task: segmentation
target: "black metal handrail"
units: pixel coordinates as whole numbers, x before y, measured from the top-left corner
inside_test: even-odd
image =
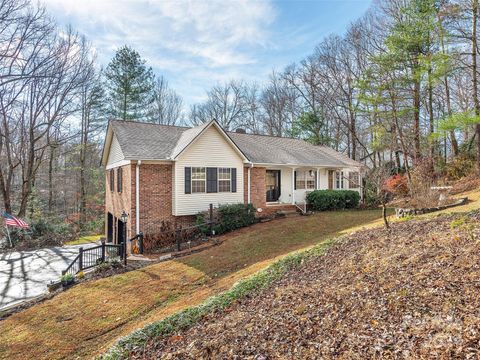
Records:
[[[82,247],[79,248],[79,253],[66,269],[62,271],[62,275],[68,274],[75,275],[81,271],[95,267],[104,262],[108,258],[118,257],[123,258],[125,256],[122,245],[110,244],[106,244],[103,240],[101,245],[96,246],[85,249]]]
[[[77,274],[80,270],[79,269],[79,263],[78,263],[80,256],[80,254],[78,254],[75,258],[69,265],[66,269],[62,271],[62,275],[70,274],[73,275]]]

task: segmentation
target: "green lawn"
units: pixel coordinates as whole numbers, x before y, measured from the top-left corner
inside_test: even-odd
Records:
[[[83,236],[75,240],[70,241],[65,243],[65,245],[78,245],[90,243],[99,241],[103,235],[104,234],[101,234],[97,235],[93,235]]]
[[[258,262],[273,258],[280,255],[315,244],[342,231],[376,221],[381,220],[381,210],[351,210],[349,211],[323,212],[310,216],[297,217],[285,219],[274,220],[270,222],[257,224],[252,227],[242,229],[236,232],[225,235],[226,240],[221,246],[215,247],[207,251],[179,259],[182,263],[195,268],[212,277],[220,277],[224,276]]]

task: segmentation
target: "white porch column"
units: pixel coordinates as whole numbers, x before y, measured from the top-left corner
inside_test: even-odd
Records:
[[[320,171],[318,167],[316,170],[316,190],[319,190],[320,188]]]
[[[295,205],[295,169],[297,168],[292,167],[292,185],[292,204]]]

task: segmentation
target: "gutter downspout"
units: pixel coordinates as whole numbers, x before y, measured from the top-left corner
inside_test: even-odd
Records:
[[[250,204],[251,202],[251,168],[253,168],[253,163],[249,163],[249,167],[247,169],[247,203]]]
[[[140,233],[140,198],[139,200],[140,192],[140,170],[141,160],[138,160],[136,166],[136,193],[135,197],[136,201],[136,235]]]

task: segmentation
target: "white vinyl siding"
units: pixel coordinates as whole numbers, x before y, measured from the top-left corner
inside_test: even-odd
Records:
[[[110,147],[109,156],[108,154],[107,166],[112,165],[121,161],[124,160],[124,155],[122,151],[119,143],[115,134],[113,134],[112,141]]]
[[[243,203],[244,199],[243,160],[237,152],[216,128],[212,126],[202,134],[180,155],[175,163],[174,177],[175,181],[175,198],[173,212],[176,216],[187,215],[194,215],[201,211],[207,210],[211,202],[215,207],[222,204],[235,203]],[[237,169],[237,192],[197,193],[185,194],[184,185],[185,167],[189,167],[193,168],[198,167],[233,168]]]

